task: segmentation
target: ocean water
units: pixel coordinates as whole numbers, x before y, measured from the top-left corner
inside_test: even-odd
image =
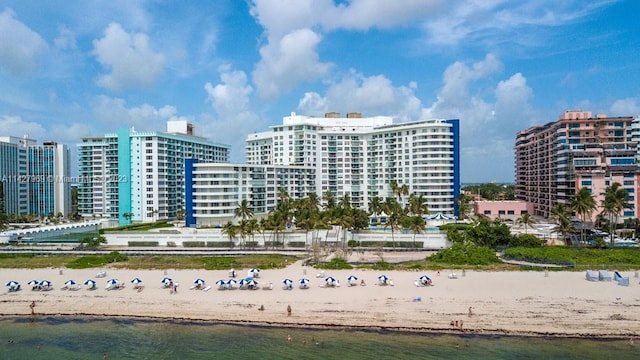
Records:
[[[279,328],[207,323],[122,319],[118,318],[100,319],[42,317],[37,319],[23,318],[0,318],[0,359],[160,359],[414,359],[640,359],[640,340],[594,340],[567,338],[535,338],[500,336],[416,334],[389,332]]]

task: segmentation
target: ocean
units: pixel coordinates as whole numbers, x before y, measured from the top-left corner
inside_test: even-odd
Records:
[[[154,359],[359,359],[598,359],[640,359],[640,340],[605,340],[574,338],[531,338],[527,337],[435,334],[418,334],[391,332],[260,327],[256,326],[209,323],[111,318],[100,319],[59,317],[17,318],[0,318],[0,359]]]

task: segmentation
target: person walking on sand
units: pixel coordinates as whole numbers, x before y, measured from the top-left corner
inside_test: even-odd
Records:
[[[472,308],[473,307],[469,307],[468,312],[468,316],[471,317],[473,315]]]
[[[29,306],[31,310],[31,315],[35,315],[35,310],[34,310],[36,305],[34,300],[33,302],[32,300],[32,302]]]
[[[287,307],[287,315],[290,316],[291,316],[292,310],[291,306],[289,304]]]

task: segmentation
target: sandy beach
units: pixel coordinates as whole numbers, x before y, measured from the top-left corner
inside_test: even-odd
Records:
[[[0,279],[5,283],[11,280],[19,281],[23,290],[9,293],[7,286],[0,293],[0,313],[4,316],[31,316],[31,304],[35,301],[34,316],[60,315],[67,316],[120,316],[248,323],[260,325],[318,327],[344,327],[429,332],[459,332],[491,334],[617,337],[640,337],[640,286],[634,272],[623,273],[631,279],[629,287],[620,286],[615,282],[587,282],[584,272],[511,272],[443,271],[439,272],[352,270],[326,270],[322,276],[320,271],[297,262],[284,269],[260,271],[257,290],[219,290],[215,281],[229,278],[229,271],[167,270],[166,274],[179,284],[175,293],[161,285],[165,270],[90,269],[86,270],[54,269],[2,269]],[[34,280],[51,280],[53,289],[49,291],[33,291],[27,282]],[[197,278],[203,278],[211,288],[207,291],[190,289]],[[107,281],[116,278],[126,285],[118,290],[105,290]],[[425,273],[432,279],[433,286],[419,287],[414,282]],[[81,285],[79,290],[63,290],[64,282],[73,279]],[[340,286],[324,287],[326,276],[332,276],[340,282]],[[378,285],[378,275],[387,275],[394,285]],[[82,283],[90,278],[97,282],[96,290],[88,290]],[[298,280],[304,277],[310,280],[309,289],[299,289]],[[351,275],[359,277],[358,285],[348,287],[346,278]],[[130,281],[135,277],[142,279],[143,290],[135,289]],[[292,290],[284,290],[282,281],[285,277],[293,280]],[[247,269],[237,269],[238,280],[247,276]],[[106,271],[106,277],[95,277],[101,271]],[[456,273],[456,280],[449,277],[450,273]],[[274,289],[264,289],[271,282]],[[289,305],[292,313],[286,313]],[[359,285],[364,279],[366,286]]]

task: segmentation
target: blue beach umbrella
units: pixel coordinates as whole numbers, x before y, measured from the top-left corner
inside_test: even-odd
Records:
[[[38,285],[42,287],[50,287],[52,285],[51,281],[46,280],[42,280]]]
[[[121,283],[120,282],[119,280],[114,278],[115,279],[112,279],[108,280],[106,284],[107,284],[106,288],[109,288],[117,286]]]
[[[72,280],[69,280],[65,282],[64,285],[67,286],[75,286],[77,284],[76,281]]]
[[[36,286],[40,284],[41,283],[37,280],[32,280],[27,283],[27,284],[31,286]]]
[[[197,285],[203,285],[205,284],[205,280],[201,279],[202,278],[198,278],[196,279],[195,279],[193,283]]]
[[[300,279],[299,280],[299,287],[303,289],[308,287],[310,280],[306,278],[302,278]]]
[[[220,289],[221,287],[221,289],[225,287],[226,283],[226,281],[221,279],[215,282],[215,284],[219,286]]]
[[[161,279],[161,283],[166,287],[173,283],[173,279],[169,277],[165,277]]]
[[[226,285],[228,289],[233,289],[234,287],[234,286],[239,282],[234,279],[230,279],[226,281]]]
[[[136,285],[142,283],[142,280],[140,278],[136,277],[132,279],[131,282],[132,283]]]
[[[90,280],[86,280],[83,284],[88,287],[91,288],[95,288],[96,284],[97,284],[96,281],[89,279]]]
[[[354,275],[351,275],[347,277],[347,281],[350,282],[357,281],[358,279],[358,277]]]
[[[283,286],[284,284],[283,288],[288,289],[292,289],[293,280],[286,278],[282,280]]]
[[[250,288],[254,288],[253,289],[257,288],[258,284],[259,283],[256,280],[252,279],[249,280],[248,280],[246,285]]]
[[[249,277],[258,277],[260,272],[260,269],[258,268],[250,268],[248,272]]]
[[[387,276],[383,274],[383,275],[378,276],[378,280],[382,282],[385,282],[389,280],[388,276]]]
[[[8,287],[15,287],[19,285],[20,284],[16,281],[12,281],[14,280],[7,282],[6,285]]]
[[[335,285],[336,281],[337,280],[333,277],[330,276],[325,278],[325,282],[327,285],[331,285],[331,286]]]
[[[419,281],[423,284],[430,284],[431,282],[431,278],[426,275],[424,275],[419,277]]]

